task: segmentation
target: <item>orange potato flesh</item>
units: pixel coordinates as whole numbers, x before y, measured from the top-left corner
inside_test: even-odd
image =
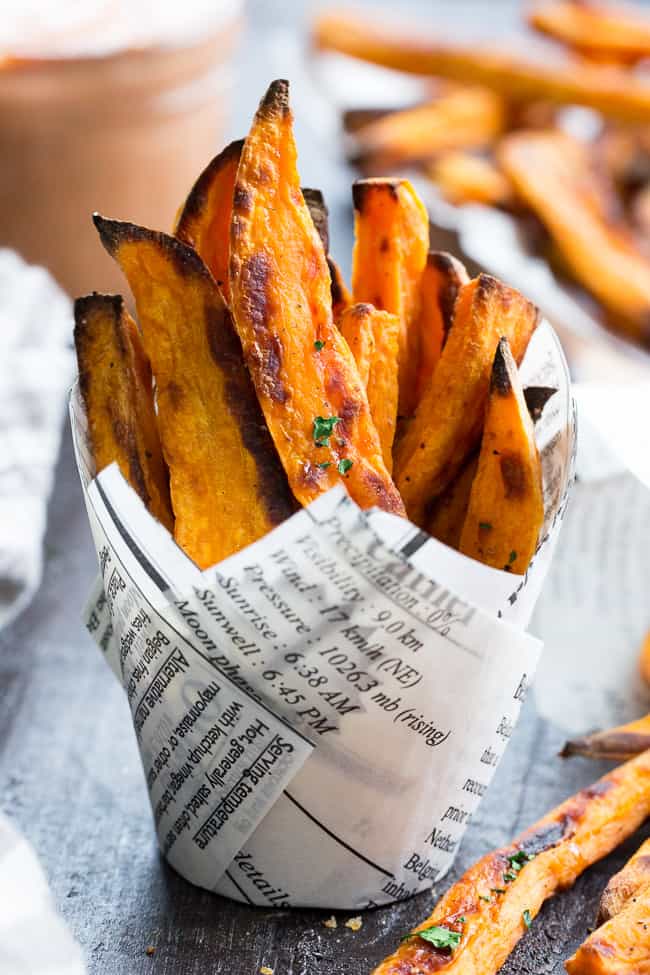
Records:
[[[506,338],[501,338],[495,355],[477,473],[472,486],[467,514],[460,539],[460,552],[493,567],[519,574],[525,573],[535,552],[544,519],[541,464],[535,441],[533,425],[524,397],[516,366]]]
[[[617,915],[595,930],[577,950],[573,956],[564,963],[569,975],[650,975],[650,882],[634,895]]]
[[[399,411],[401,415],[410,415],[415,407],[419,350],[419,337],[417,325],[420,280],[426,264],[429,238],[429,222],[426,210],[409,181],[402,179],[365,179],[353,183],[353,198],[355,210],[355,241],[353,255],[352,290],[354,301],[373,304],[376,308],[396,314],[400,320],[399,359]]]
[[[372,305],[361,303],[347,307],[339,322],[340,331],[353,352],[360,376],[367,393],[371,414],[379,435],[382,448],[383,458],[389,473],[392,469],[392,453],[397,421],[398,397],[398,351],[400,322],[396,315],[375,309]]]
[[[462,531],[467,514],[472,486],[478,466],[478,456],[472,456],[456,477],[446,489],[436,500],[427,513],[426,530],[430,535],[452,548],[458,550]]]
[[[78,363],[80,388],[87,414],[89,438],[97,474],[116,460],[124,477],[156,518],[171,531],[173,522],[169,490],[169,475],[163,458],[155,413],[151,370],[135,323],[124,307],[121,296],[102,295],[95,293],[76,300],[74,337]]]
[[[577,104],[591,107],[606,115],[629,121],[650,120],[650,85],[648,81],[623,69],[589,63],[577,58],[564,57],[555,59],[534,60],[514,49],[499,49],[469,43],[463,44],[434,37],[428,38],[405,33],[391,25],[341,12],[330,12],[319,17],[314,25],[313,40],[317,48],[335,51],[376,64],[413,74],[443,77],[469,84],[481,85],[499,93],[511,101],[543,101],[556,104]]]
[[[526,919],[533,920],[546,900],[558,891],[570,887],[586,868],[609,853],[635,831],[650,813],[650,751],[610,773],[564,802],[523,833],[509,846],[487,854],[465,873],[438,902],[429,918],[413,930],[413,934],[435,925],[460,933],[459,945],[452,950],[440,949],[417,936],[403,940],[398,949],[374,970],[374,975],[431,975],[438,972],[448,975],[495,975],[527,929]],[[513,870],[513,857],[522,857],[518,870]]]
[[[324,249],[300,190],[287,82],[275,81],[263,99],[245,143],[235,189],[230,254],[230,279],[233,315],[260,403],[295,497],[305,505],[344,479],[349,494],[363,508],[376,506],[402,515],[405,509],[383,461],[380,441],[351,351],[333,322],[329,274]]]
[[[455,305],[454,320],[437,366],[418,406],[414,417],[397,446],[395,461],[396,480],[410,518],[418,524],[424,524],[427,506],[446,489],[480,441],[495,351],[500,337],[508,338],[515,362],[521,361],[538,320],[537,309],[519,293],[488,275],[482,274],[461,288]]]
[[[647,839],[619,872],[614,875],[607,884],[600,901],[598,923],[602,924],[619,914],[632,897],[643,887],[650,886],[650,839]]]
[[[562,757],[580,756],[598,759],[624,760],[632,757],[645,750],[650,748],[650,714],[626,724],[575,739],[566,742],[561,752]]]
[[[229,259],[229,239],[235,181],[244,140],[238,140],[230,144],[208,164],[195,183],[180,213],[173,234],[194,248],[210,271],[228,302],[229,298],[228,263]]]
[[[331,296],[333,320],[337,322],[346,307],[351,304],[351,296],[338,266],[329,253],[329,213],[323,195],[320,190],[309,188],[303,188],[302,192],[314,224],[323,245],[327,259],[331,282]]]
[[[583,3],[572,0],[545,0],[533,7],[528,14],[528,20],[534,28],[558,40],[582,53],[592,56],[603,56],[626,62],[632,62],[650,55],[650,20],[639,11],[619,3],[608,5],[596,2]]]
[[[596,177],[591,167],[586,147],[564,134],[557,132],[521,132],[509,136],[502,141],[498,153],[499,162],[510,180],[518,197],[532,210],[545,226],[573,277],[599,301],[615,317],[617,326],[639,341],[648,341],[650,332],[650,260],[641,253],[624,227],[607,216],[599,195]]]
[[[420,305],[418,321],[418,328],[420,339],[420,351],[417,380],[416,404],[419,402],[431,379],[453,320],[454,306],[461,286],[469,282],[469,277],[465,268],[461,262],[446,252],[430,251],[420,282]]]
[[[206,267],[194,250],[171,237],[129,224],[94,216],[104,247],[119,263],[134,294],[145,345],[156,381],[159,427],[164,456],[169,467],[176,541],[199,566],[206,569],[261,537],[293,512],[293,504],[284,474],[262,416],[223,297]]]
[[[446,90],[434,101],[383,116],[358,129],[353,140],[352,160],[367,169],[371,166],[381,172],[409,163],[424,161],[444,151],[461,148],[479,148],[490,145],[505,127],[505,108],[501,98],[490,90],[474,87],[461,87]]]
[[[428,167],[427,172],[430,178],[438,187],[445,199],[455,205],[474,203],[492,206],[503,206],[511,202],[512,194],[510,186],[505,176],[489,159],[466,152],[455,151],[443,154]]]

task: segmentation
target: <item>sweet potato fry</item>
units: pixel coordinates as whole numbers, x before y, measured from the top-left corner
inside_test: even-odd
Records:
[[[501,338],[495,354],[477,473],[472,486],[467,514],[460,539],[460,552],[493,567],[524,575],[535,552],[544,518],[541,463],[535,442],[534,431],[515,364],[506,338]]]
[[[626,904],[619,913],[589,935],[572,957],[565,962],[565,967],[569,975],[650,975],[650,883],[646,883]]]
[[[229,300],[228,263],[229,257],[229,238],[235,180],[244,140],[238,140],[230,144],[208,164],[195,183],[177,219],[174,235],[195,249],[212,274],[227,301]]]
[[[329,214],[323,195],[319,189],[303,188],[302,193],[317,231],[322,242],[327,259],[331,282],[331,289],[332,310],[334,321],[337,322],[346,307],[352,303],[351,296],[338,266],[329,253]]]
[[[650,839],[647,839],[619,872],[610,879],[601,897],[599,907],[598,924],[602,924],[619,914],[629,900],[643,887],[650,886]]]
[[[162,452],[155,413],[151,370],[135,323],[125,308],[121,297],[94,293],[76,300],[74,309],[75,319],[74,337],[78,363],[80,388],[87,414],[90,443],[97,473],[116,460],[123,475],[154,516],[171,531],[173,522],[169,490],[169,476]]]
[[[374,975],[430,975],[436,972],[454,975],[495,975],[546,900],[559,890],[569,887],[586,868],[606,855],[636,830],[650,812],[650,752],[646,752],[565,801],[518,837],[511,845],[488,854],[476,863],[440,900],[427,920],[413,930],[412,936],[402,941],[398,949],[375,969]],[[420,935],[426,932],[430,936],[441,929],[446,936],[447,948],[438,947]]]
[[[536,5],[528,12],[528,20],[534,28],[560,41],[584,55],[629,63],[650,56],[650,20],[639,11],[618,3],[608,5],[594,0],[578,2],[571,0],[544,0]]]
[[[559,132],[520,132],[503,139],[498,152],[499,161],[522,201],[531,208],[546,228],[576,280],[601,302],[615,320],[618,328],[641,342],[649,342],[650,302],[650,260],[639,251],[632,237],[621,223],[606,213],[585,146]]]
[[[454,480],[427,510],[425,530],[432,536],[447,545],[457,550],[460,544],[460,540],[468,509],[471,490],[478,466],[478,455],[473,455],[466,463]]]
[[[308,503],[344,478],[351,497],[364,509],[374,505],[401,514],[405,509],[383,461],[380,440],[371,417],[367,399],[351,351],[332,320],[330,282],[324,250],[300,190],[287,82],[275,81],[263,99],[245,143],[235,189],[231,239],[230,278],[233,315],[259,400],[294,494],[301,503]]]
[[[446,489],[480,440],[495,351],[500,337],[508,338],[515,361],[520,363],[538,320],[537,309],[519,293],[488,275],[482,274],[461,288],[455,306],[453,323],[439,361],[414,417],[396,448],[395,468],[398,484],[410,518],[420,525],[424,522],[426,507]]]
[[[145,345],[156,381],[159,426],[163,452],[169,468],[176,541],[201,568],[205,569],[261,537],[292,513],[293,506],[285,475],[262,417],[225,301],[208,270],[193,249],[169,236],[95,215],[95,222],[105,248],[120,264],[134,294]]]
[[[443,154],[427,168],[427,174],[438,187],[444,198],[454,205],[461,205],[469,203],[477,203],[492,206],[504,206],[511,202],[512,194],[510,185],[506,177],[490,159],[467,152],[454,151]]]
[[[650,83],[622,68],[593,64],[577,58],[566,57],[533,59],[512,48],[481,47],[471,43],[462,44],[435,37],[428,38],[405,33],[391,24],[381,24],[374,20],[339,12],[320,15],[314,26],[313,39],[316,48],[332,50],[376,64],[413,74],[443,77],[470,84],[485,86],[513,101],[543,101],[556,104],[578,104],[588,106],[606,115],[629,121],[650,120]]]
[[[371,414],[379,435],[384,461],[388,470],[392,471],[392,450],[397,420],[398,396],[398,368],[399,320],[396,315],[375,309],[372,305],[360,303],[347,307],[340,320],[339,328],[353,353],[361,379],[367,393]]]
[[[349,154],[352,162],[367,170],[371,165],[378,174],[409,163],[423,162],[445,151],[462,148],[480,148],[490,145],[505,127],[505,108],[501,98],[487,89],[468,86],[448,89],[433,101],[407,109],[388,114],[368,123],[356,131]]]
[[[402,179],[365,179],[353,183],[353,198],[355,210],[355,240],[353,256],[352,288],[354,301],[371,303],[378,309],[397,314],[400,320],[399,361],[399,410],[401,415],[410,415],[415,406],[419,352],[419,335],[417,325],[420,280],[427,260],[429,236],[429,222],[426,210],[409,181]]]
[[[452,322],[455,303],[461,286],[469,282],[469,277],[463,264],[447,252],[430,251],[427,256],[427,261],[420,281],[420,304],[418,322],[418,328],[420,339],[420,351],[417,380],[416,405],[420,400],[431,379]]]
[[[639,719],[624,725],[598,732],[579,738],[567,741],[560,753],[561,757],[579,756],[600,759],[626,760],[650,748],[650,714]]]

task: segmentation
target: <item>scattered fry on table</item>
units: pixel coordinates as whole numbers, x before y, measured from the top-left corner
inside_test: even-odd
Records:
[[[520,132],[506,137],[500,144],[497,157],[519,197],[541,220],[576,279],[615,317],[617,326],[646,345],[650,340],[650,259],[641,253],[630,234],[615,215],[608,213],[598,179],[590,164],[586,148],[568,135],[558,132]]]
[[[304,505],[344,479],[350,495],[362,508],[376,506],[403,515],[403,503],[383,461],[380,441],[351,351],[333,322],[329,274],[324,249],[300,190],[287,81],[273,81],[261,103],[243,149],[235,188],[230,251],[230,280],[233,317],[262,409],[295,497]]]
[[[459,549],[462,553],[488,565],[521,575],[525,573],[536,550],[544,520],[544,507],[542,491],[541,462],[535,442],[533,422],[530,416],[514,361],[506,338],[501,338],[495,353],[477,471],[471,490],[466,518],[462,530]]]
[[[564,964],[569,975],[650,975],[650,881],[635,893],[617,914],[590,934],[573,955]]]
[[[650,813],[650,752],[646,752],[624,765],[616,768],[591,786],[568,799],[519,836],[511,845],[487,854],[465,873],[438,902],[429,918],[413,930],[395,951],[374,970],[374,975],[427,975],[438,972],[456,975],[495,975],[537,915],[544,902],[555,893],[572,885],[586,868],[609,853],[635,831]]]
[[[535,29],[560,41],[584,55],[614,61],[633,62],[650,56],[650,18],[631,6],[613,2],[607,3],[596,0],[581,3],[574,0],[538,0],[528,14],[528,20]]]
[[[355,241],[353,255],[352,290],[354,301],[371,303],[378,309],[397,314],[400,321],[399,357],[399,411],[401,415],[410,415],[415,406],[419,352],[419,334],[417,324],[420,299],[420,281],[426,264],[429,245],[429,219],[425,208],[410,182],[404,179],[374,179],[357,180],[353,185],[353,197],[355,212]]]
[[[474,203],[493,206],[503,206],[512,202],[512,191],[508,180],[501,170],[489,158],[468,152],[452,151],[441,155],[427,167],[427,173],[431,179],[439,188],[446,200],[455,205]]]
[[[650,687],[650,631],[648,631],[643,639],[639,655],[639,671],[642,679],[646,686],[646,687]]]
[[[162,453],[155,413],[151,370],[135,323],[125,308],[121,296],[93,294],[76,299],[74,337],[78,362],[80,390],[87,414],[90,444],[97,473],[116,460],[123,475],[154,516],[171,531],[173,522],[169,490],[169,475]]]
[[[629,121],[650,121],[650,81],[616,66],[596,64],[558,52],[557,57],[528,57],[513,46],[501,49],[468,41],[464,43],[405,31],[393,23],[382,24],[363,16],[334,11],[319,15],[313,27],[313,42],[316,48],[333,51],[386,67],[412,74],[438,77],[487,87],[511,101],[585,105],[605,115]]]
[[[175,539],[200,568],[211,566],[266,534],[293,512],[294,507],[285,475],[265,425],[226,304],[212,276],[195,251],[177,239],[127,223],[94,216],[103,245],[121,266],[134,295],[145,348],[155,377],[160,437],[164,456],[169,468]]]
[[[619,914],[629,900],[644,886],[650,886],[650,839],[646,839],[618,873],[611,877],[601,897],[599,908],[598,923],[602,924]]]
[[[650,748],[650,714],[639,719],[626,724],[567,741],[560,753],[561,757],[579,756],[600,759],[626,760]]]
[[[407,163],[422,162],[451,149],[481,148],[490,145],[505,128],[505,109],[502,98],[485,88],[460,86],[443,91],[435,100],[410,108],[384,115],[358,128],[355,132],[349,158],[363,169],[370,164],[376,173],[385,172]]]

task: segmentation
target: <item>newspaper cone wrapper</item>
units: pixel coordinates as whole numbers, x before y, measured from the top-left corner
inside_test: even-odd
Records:
[[[96,477],[87,447],[86,420],[77,388],[71,395],[71,415],[77,461],[101,572],[84,611],[86,624],[127,693],[161,851],[172,866],[192,883],[249,904],[354,909],[389,903],[429,887],[449,870],[465,830],[489,784],[511,734],[542,645],[525,631],[552,555],[572,478],[575,438],[574,410],[564,356],[551,327],[543,322],[532,341],[522,367],[523,384],[558,387],[536,428],[543,464],[546,511],[545,537],[526,578],[487,568],[442,545],[405,520],[376,510],[361,511],[340,485],[292,517],[260,541],[202,573],[149,514],[113,464]]]

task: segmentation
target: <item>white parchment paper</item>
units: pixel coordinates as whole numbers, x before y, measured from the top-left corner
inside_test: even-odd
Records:
[[[543,323],[532,340],[522,368],[526,383],[558,387],[536,429],[542,454],[546,513],[544,540],[525,578],[489,569],[443,546],[403,519],[378,511],[362,512],[341,487],[333,489],[259,541],[211,569],[201,573],[146,510],[114,465],[96,476],[87,450],[85,418],[77,390],[72,392],[71,413],[78,465],[101,571],[85,611],[87,625],[128,695],[161,849],[170,863],[190,881],[247,903],[274,906],[301,905],[353,909],[392,902],[430,886],[444,874],[507,746],[542,646],[525,632],[555,545],[571,482],[575,442],[574,414],[565,361],[551,327]]]

